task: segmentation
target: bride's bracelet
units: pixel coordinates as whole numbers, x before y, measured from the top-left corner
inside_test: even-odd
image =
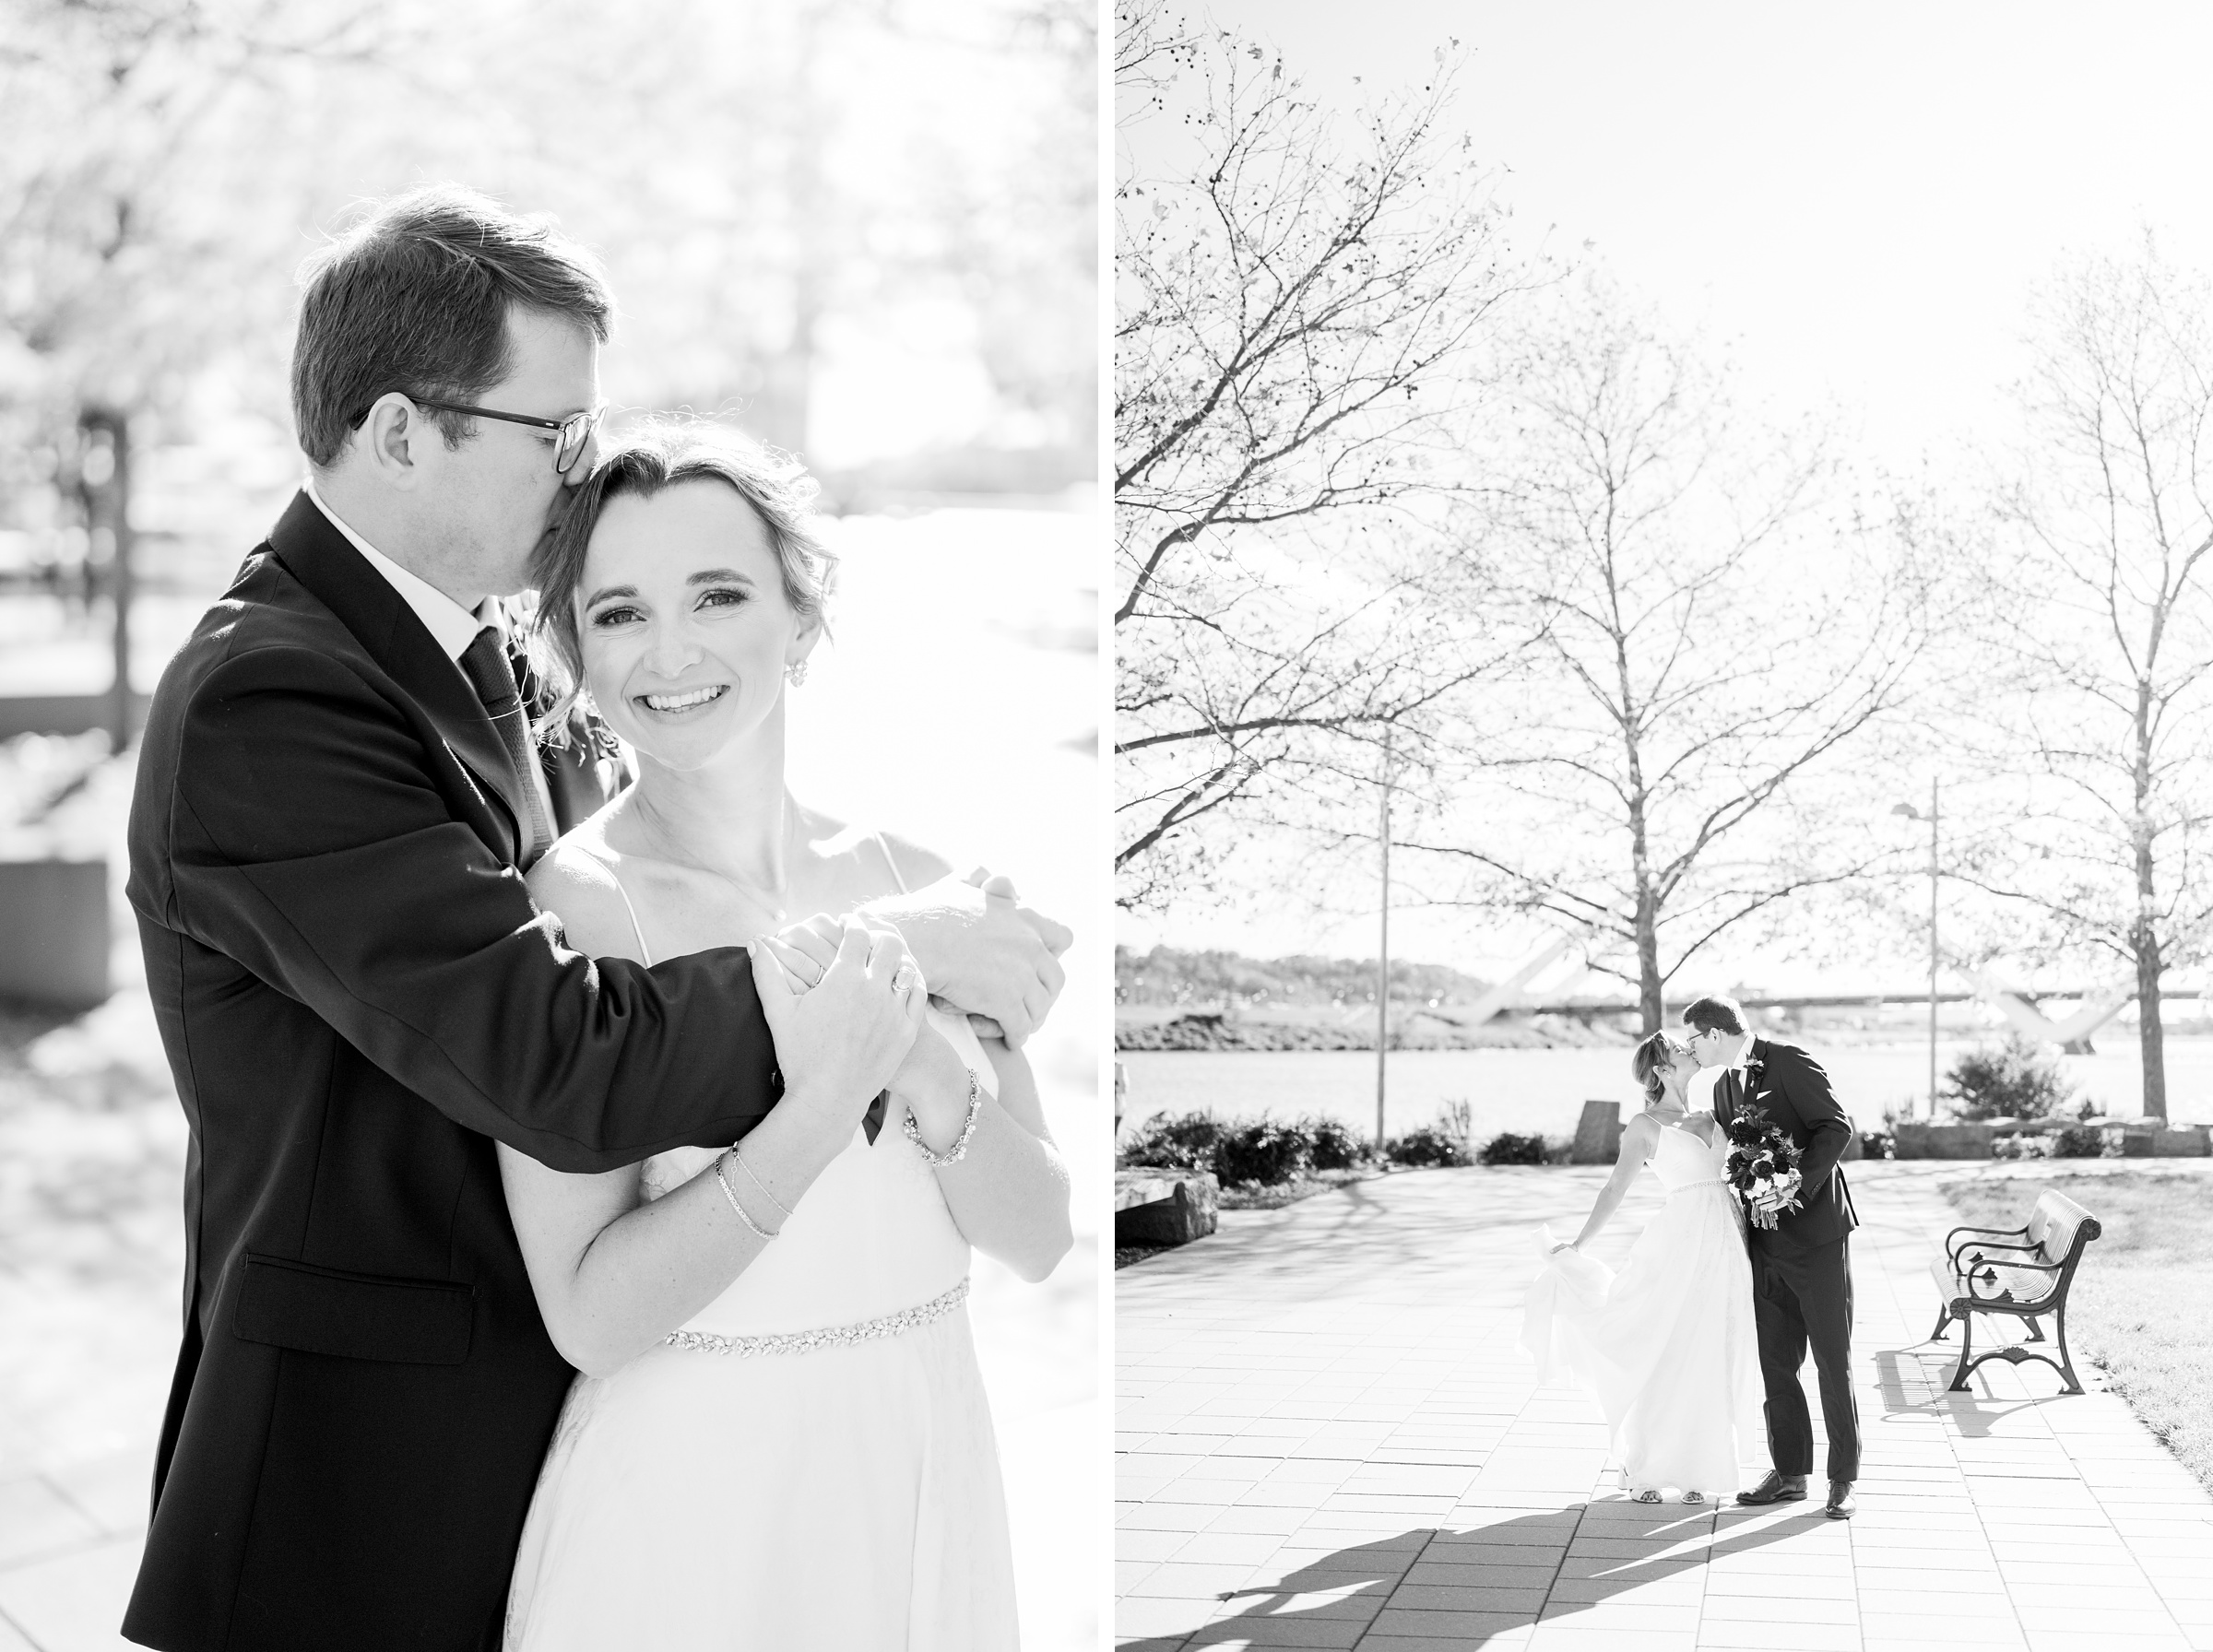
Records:
[[[743,1158],[738,1143],[733,1143],[728,1151],[738,1166],[777,1210],[787,1220],[793,1213],[774,1193]]]
[[[724,1159],[737,1157],[741,1167],[744,1162],[734,1143],[715,1160],[713,1168],[715,1176],[726,1198],[743,1224],[752,1234],[765,1243],[776,1237],[781,1229],[773,1232],[760,1227],[744,1209],[724,1175]]]
[[[951,1149],[941,1155],[933,1152],[923,1140],[912,1109],[906,1112],[903,1125],[904,1133],[919,1150],[925,1162],[932,1169],[941,1169],[960,1162],[964,1154],[979,1116],[982,1095],[976,1069],[968,1068],[967,1111],[962,1131]]]

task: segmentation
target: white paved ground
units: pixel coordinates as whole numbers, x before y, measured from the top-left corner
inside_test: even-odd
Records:
[[[1774,1512],[1624,1502],[1596,1406],[1571,1388],[1540,1388],[1515,1344],[1536,1222],[1579,1223],[1605,1173],[1597,1169],[1473,1170],[1398,1174],[1276,1211],[1230,1214],[1218,1235],[1116,1275],[1118,1386],[1118,1639],[1145,1648],[1303,1646],[1399,1652],[1472,1647],[1888,1652],[1899,1648],[2213,1648],[2213,1501],[2077,1358],[2090,1393],[2066,1398],[2046,1366],[1983,1365],[1968,1394],[1946,1393],[1957,1343],[1924,1343],[1935,1315],[1925,1259],[1955,1219],[1933,1180],[1968,1166],[1914,1163],[1852,1167],[1863,1226],[1852,1240],[1864,1465],[1856,1519],[1831,1523],[1814,1502]],[[1634,1194],[1593,1253],[1615,1262],[1658,1202],[1650,1186]]]

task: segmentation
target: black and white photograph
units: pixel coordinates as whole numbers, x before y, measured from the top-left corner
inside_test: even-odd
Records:
[[[1067,0],[645,0],[640,4],[303,0],[5,0],[0,28],[0,1648],[734,1648],[1090,1651],[1108,1560],[1098,1247],[1107,1198],[1100,503],[1101,164],[1097,16]]]
[[[2213,1646],[2213,238],[2190,81],[2213,32],[2192,7],[1446,6],[1123,0],[1113,19],[1113,454],[1116,1644],[1126,1647],[2046,1649]]]

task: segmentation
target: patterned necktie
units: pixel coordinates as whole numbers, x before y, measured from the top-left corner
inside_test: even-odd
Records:
[[[553,841],[533,773],[534,763],[527,727],[515,680],[498,628],[487,624],[460,656],[460,664],[475,688],[504,745],[526,804],[527,839],[518,861],[522,869],[527,870]]]

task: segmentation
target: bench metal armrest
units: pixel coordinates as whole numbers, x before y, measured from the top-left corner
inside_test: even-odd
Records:
[[[1962,1243],[1958,1248],[1947,1252],[1954,1267],[1959,1266],[1961,1255],[1970,1248],[1992,1251],[2009,1251],[2039,1255],[2042,1254],[2042,1245],[2011,1244],[1984,1239],[1971,1239]],[[2005,1263],[2009,1267],[2016,1264]]]
[[[2028,1225],[2024,1224],[2018,1228],[2007,1230],[1965,1226],[1956,1227],[1946,1235],[1944,1246],[1948,1255],[1952,1250],[1952,1241],[1962,1234],[1982,1234],[2025,1238],[2029,1231]]]

